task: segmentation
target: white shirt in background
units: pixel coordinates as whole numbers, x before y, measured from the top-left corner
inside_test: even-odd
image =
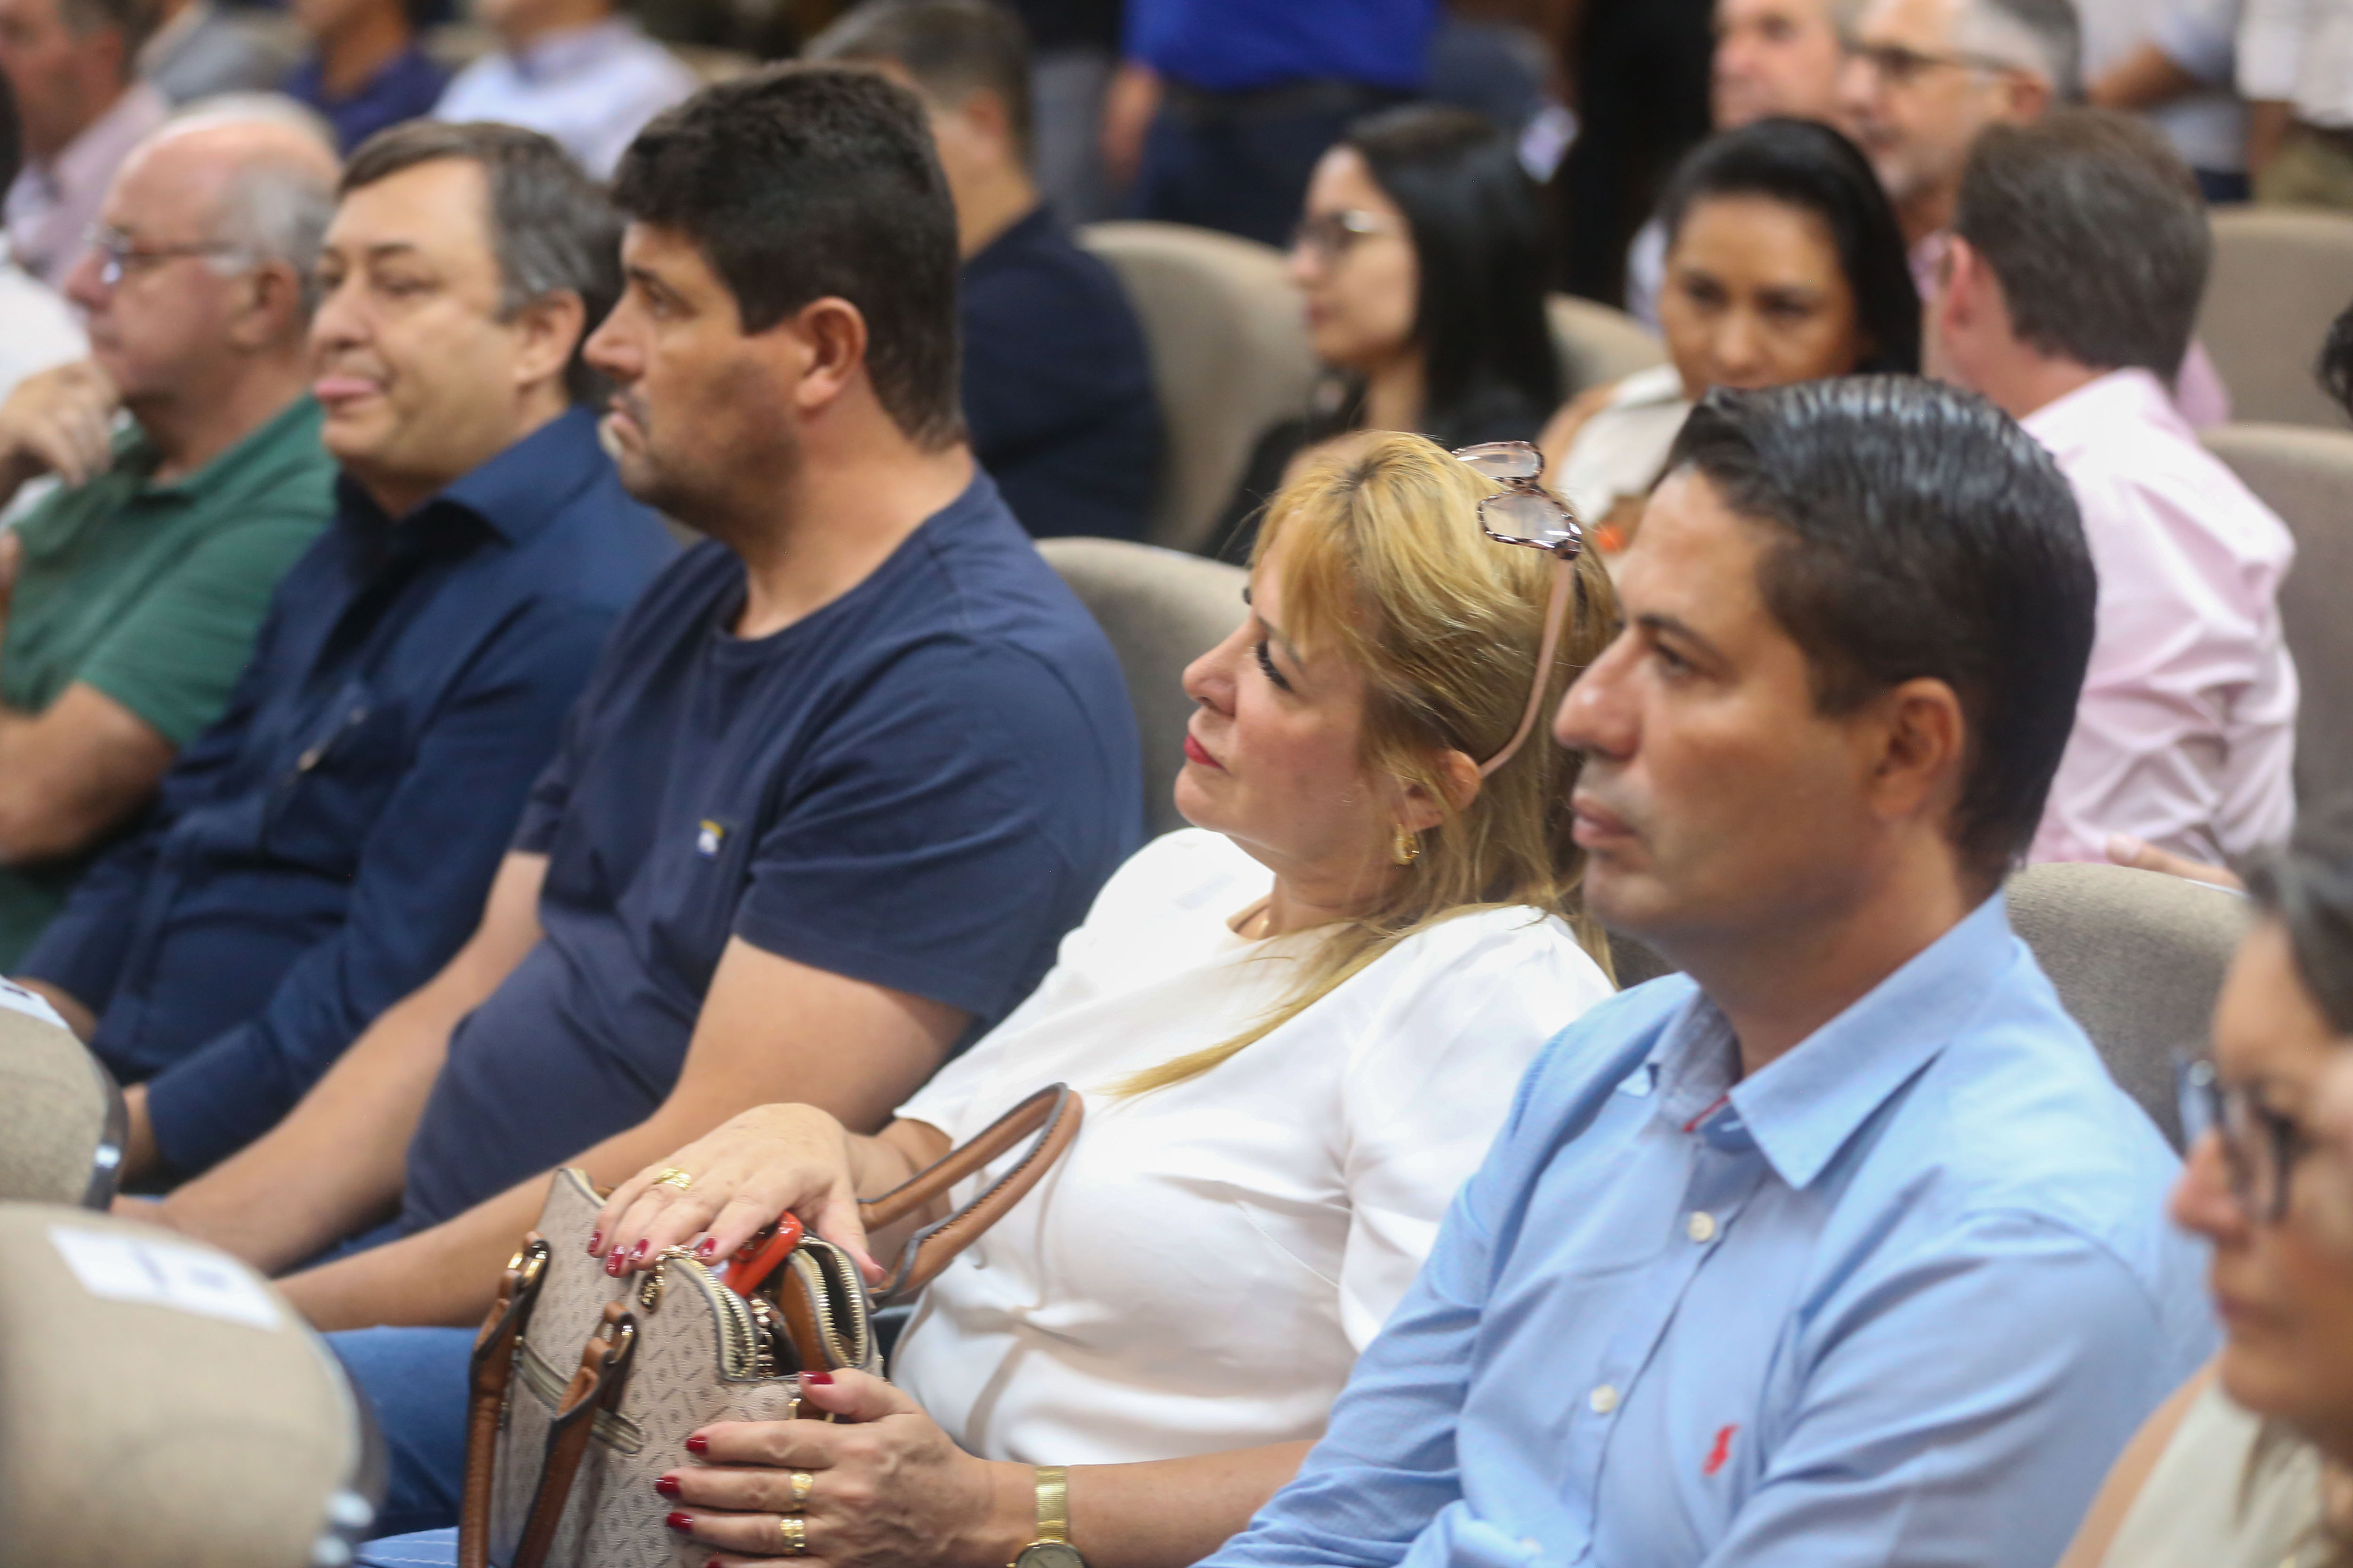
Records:
[[[2237,24],[2238,0],[2073,0],[2083,35],[2083,74],[2086,82],[2098,79],[2146,42],[2154,42],[2168,58],[2205,86],[2142,112],[2192,168],[2223,174],[2245,171],[2245,105],[2232,89],[2232,34]]]
[[[2100,585],[2095,640],[2074,723],[2030,859],[2103,861],[2107,836],[2122,832],[2208,864],[2284,839],[2295,815],[2292,773],[2298,687],[2276,603],[2295,551],[2287,527],[2199,443],[2153,374],[2128,369],[2108,374],[2025,417],[2022,426],[2051,450],[2075,493]]]
[[[444,121],[496,121],[541,132],[561,143],[596,179],[609,179],[621,154],[649,119],[696,91],[699,80],[682,62],[626,19],[617,18],[538,39],[519,52],[499,51],[470,63],[453,79],[433,113]]]
[[[75,312],[58,293],[16,266],[0,239],[0,401],[4,401],[21,380],[36,372],[83,358],[87,351],[84,333]]]
[[[2353,0],[2246,0],[2238,35],[2238,87],[2246,99],[2290,102],[2296,118],[2315,126],[2353,130]]]
[[[899,1110],[962,1142],[1038,1087],[1063,1080],[1086,1097],[1083,1128],[1060,1167],[926,1290],[891,1373],[967,1450],[990,1458],[1061,1465],[1153,1460],[1316,1436],[1355,1362],[1417,1273],[1456,1190],[1486,1153],[1527,1063],[1548,1038],[1612,991],[1563,922],[1521,908],[1465,914],[1405,939],[1313,1007],[1206,1074],[1145,1097],[1118,1098],[1110,1082],[1233,1037],[1283,997],[1314,932],[1246,942],[1227,923],[1269,890],[1270,873],[1219,835],[1186,829],[1150,843],[1114,875],[1036,994]]]
[[[1605,404],[1585,421],[1547,480],[1577,517],[1592,524],[1604,521],[1621,499],[1646,497],[1662,476],[1667,456],[1693,405],[1685,396],[1681,374],[1669,363],[1625,376]]]

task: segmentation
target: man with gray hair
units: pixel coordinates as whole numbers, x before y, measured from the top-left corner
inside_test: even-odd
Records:
[[[0,633],[0,964],[14,964],[58,910],[90,856],[144,805],[175,754],[223,712],[276,584],[329,519],[333,464],[319,444],[320,409],[304,393],[313,274],[336,175],[336,161],[318,137],[280,121],[208,113],[169,125],[131,153],[109,192],[93,245],[67,274],[67,294],[86,317],[90,357],[28,376],[0,405],[0,505],[41,475],[61,481],[0,543],[5,630]]]
[[[673,551],[658,518],[628,497],[598,441],[579,343],[619,292],[618,222],[599,189],[546,137],[507,125],[415,122],[379,133],[353,152],[320,252],[318,304],[310,331],[317,438],[341,465],[331,524],[280,583],[229,710],[165,778],[155,809],[94,868],[21,966],[131,1089],[126,1168],[159,1178],[199,1173],[266,1131],[383,1011],[434,977],[473,930],[529,792],[612,624]]]
[[[15,260],[52,287],[59,287],[79,252],[114,175],[132,148],[157,128],[168,115],[168,102],[155,88],[136,79],[136,59],[153,26],[153,8],[143,0],[0,0],[0,66],[16,94],[23,126],[26,163],[6,192],[5,216],[10,249]]]

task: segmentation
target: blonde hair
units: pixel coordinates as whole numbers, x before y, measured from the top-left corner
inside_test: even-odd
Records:
[[[1498,488],[1423,437],[1377,432],[1338,442],[1269,502],[1252,553],[1253,571],[1279,543],[1285,549],[1282,591],[1286,636],[1301,648],[1335,648],[1366,683],[1362,761],[1368,771],[1422,787],[1444,815],[1374,906],[1324,930],[1284,999],[1238,1036],[1123,1079],[1113,1091],[1133,1096],[1183,1082],[1208,1071],[1304,1012],[1405,938],[1464,913],[1520,905],[1567,920],[1588,952],[1609,973],[1607,940],[1580,907],[1583,855],[1570,837],[1577,760],[1538,731],[1458,810],[1440,766],[1442,753],[1456,750],[1481,763],[1502,750],[1517,728],[1532,685],[1555,564],[1549,554],[1489,541],[1478,523],[1478,504]],[[1577,562],[1577,584],[1552,670],[1546,672],[1543,715],[1547,721],[1568,685],[1614,635],[1617,605],[1608,574],[1590,552]]]

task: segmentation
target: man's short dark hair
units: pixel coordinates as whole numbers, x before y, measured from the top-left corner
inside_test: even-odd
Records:
[[[549,295],[570,291],[582,300],[586,323],[565,372],[566,393],[575,404],[601,402],[607,385],[582,357],[586,338],[617,301],[621,286],[618,216],[597,185],[554,140],[538,132],[500,123],[413,121],[372,135],[353,152],[341,176],[339,197],[426,163],[466,159],[481,167],[490,192],[487,226],[501,279],[501,310],[510,313]]]
[[[955,217],[922,105],[913,93],[866,69],[787,65],[711,86],[652,121],[626,152],[614,179],[615,200],[628,217],[681,236],[695,244],[734,298],[744,331],[757,334],[820,297],[842,298],[862,313],[868,332],[867,368],[879,402],[911,440],[934,450],[961,437]]]
[[[2353,416],[2353,303],[2336,318],[2324,342],[2316,368],[2319,384],[2331,398]]]
[[[1819,711],[1840,715],[1909,679],[1940,679],[1957,693],[1969,730],[1967,764],[1951,831],[1964,868],[1989,889],[2032,839],[2071,730],[2093,639],[2097,584],[2073,492],[2046,450],[1987,401],[1941,384],[1906,377],[1870,376],[1805,383],[1756,393],[1712,391],[1693,412],[1675,442],[1668,465],[1704,475],[1728,508],[1780,533],[1759,564],[1759,589],[1769,611],[1807,656]]]
[[[804,50],[803,58],[812,62],[890,62],[905,71],[926,95],[946,107],[958,107],[976,91],[988,91],[1001,100],[1015,143],[1025,159],[1031,153],[1033,133],[1029,44],[1019,18],[1007,6],[986,0],[866,0],[825,29]]]
[[[2155,130],[2137,119],[2099,110],[2068,109],[2029,125],[1994,125],[1981,133],[1971,151],[1960,183],[1954,232],[1984,256],[2000,282],[2017,336],[2039,350],[2102,370],[2138,366],[2171,379],[2188,350],[2213,248],[2204,205],[2191,172]]]
[[[2079,98],[2082,87],[2082,27],[2073,0],[1974,0],[1960,15],[1958,44],[1976,51],[2005,42],[1998,37],[1984,37],[1989,29],[2010,29],[2027,46],[2035,68],[2049,79],[2055,97],[2063,102]],[[2010,58],[2021,53],[2011,47],[1997,47],[1990,51]]]

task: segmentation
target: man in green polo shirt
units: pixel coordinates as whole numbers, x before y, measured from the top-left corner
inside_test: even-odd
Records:
[[[332,202],[335,159],[318,137],[285,120],[201,115],[168,125],[128,158],[110,191],[91,250],[72,268],[66,291],[88,314],[91,359],[27,378],[0,406],[0,505],[38,475],[56,474],[61,487],[21,518],[0,552],[0,969],[13,964],[55,911],[90,853],[135,816],[177,753],[226,707],[275,584],[331,518],[334,467],[319,440],[320,409],[306,393],[311,272]]]

